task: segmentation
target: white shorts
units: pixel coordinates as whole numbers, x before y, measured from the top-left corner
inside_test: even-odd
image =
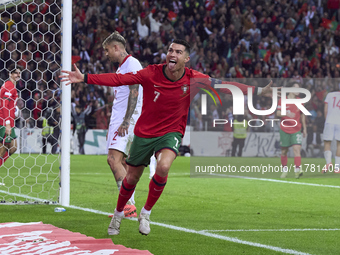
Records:
[[[129,153],[130,148],[133,140],[134,135],[133,130],[134,132],[134,125],[130,125],[128,130],[128,134],[123,137],[119,136],[118,135],[118,128],[120,127],[121,123],[117,124],[111,124],[109,127],[107,139],[106,150],[107,154],[109,149],[114,149],[124,153],[126,157]]]
[[[340,125],[328,123],[326,123],[324,127],[323,136],[323,140],[326,141],[332,141],[335,137],[335,140],[340,141]]]

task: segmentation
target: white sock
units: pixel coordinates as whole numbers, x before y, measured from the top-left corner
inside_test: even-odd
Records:
[[[120,212],[118,212],[115,208],[114,215],[120,217],[124,217],[124,211]]]
[[[135,191],[134,191],[130,199],[129,200],[133,206],[134,204],[135,206],[135,198],[134,200]]]
[[[150,177],[151,177],[155,174],[157,161],[156,160],[155,156],[153,155],[150,159],[150,166],[149,164],[150,172]]]
[[[288,172],[288,167],[287,166],[283,166],[282,171],[283,172]]]
[[[332,152],[330,151],[324,151],[324,155],[326,162],[326,164],[330,164],[332,161]]]
[[[141,209],[141,213],[148,214],[150,215],[151,213],[151,209],[150,211],[146,210],[144,207]]]
[[[335,157],[335,167],[333,168],[338,169],[340,168],[340,157],[336,156]]]

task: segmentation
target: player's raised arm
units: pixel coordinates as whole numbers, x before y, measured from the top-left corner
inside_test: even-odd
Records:
[[[213,88],[217,88],[214,86],[217,84],[225,84],[232,85],[238,88],[242,91],[243,94],[247,94],[248,88],[252,88],[252,92],[257,95],[267,97],[272,97],[273,88],[272,87],[273,81],[270,81],[270,83],[264,87],[262,88],[244,84],[236,82],[224,81],[223,81],[216,79],[211,79],[211,85]],[[229,94],[232,92],[228,89],[226,88],[222,88],[219,90],[223,93]],[[281,95],[281,93],[280,89],[282,88],[276,88],[278,89],[277,94],[280,98]]]
[[[266,97],[272,97],[273,90],[272,86],[273,82],[271,79],[270,83],[263,88],[258,88],[258,95]],[[277,88],[277,96],[280,97],[281,97],[281,87]]]
[[[123,85],[130,85],[141,84],[143,80],[143,74],[148,72],[146,68],[136,72],[127,73],[123,74],[108,73],[100,74],[82,74],[78,68],[74,65],[76,71],[68,71],[64,70],[60,71],[65,74],[58,77],[62,78],[61,82],[67,82],[66,85],[73,83],[84,82],[90,84],[94,84],[98,85],[105,86],[115,87]]]
[[[256,94],[260,96],[267,97],[272,97],[273,90],[272,86],[273,82],[272,80],[264,87],[256,87],[235,82],[227,82],[230,84],[236,86],[241,89],[244,94],[246,94],[248,87],[253,87],[253,94]],[[277,94],[280,98],[281,94],[281,88],[276,88],[278,89]],[[222,83],[224,83],[223,81]]]

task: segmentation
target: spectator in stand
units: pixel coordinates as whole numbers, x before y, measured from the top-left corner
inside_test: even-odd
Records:
[[[147,18],[145,13],[144,12],[139,16],[137,18],[137,29],[139,36],[140,39],[146,39],[147,36],[149,36],[149,28],[146,24],[146,18]]]
[[[150,30],[151,34],[153,32],[157,34],[159,34],[160,26],[161,28],[162,24],[160,21],[161,17],[161,13],[157,12],[154,13],[150,12],[148,16],[150,23]]]
[[[76,125],[75,129],[77,133],[78,139],[79,154],[85,154],[84,146],[85,144],[85,136],[88,128],[87,127],[85,123],[85,117],[91,113],[92,109],[92,101],[83,111],[83,109],[80,105],[72,104],[72,115],[75,121]]]
[[[99,108],[97,108],[95,113],[96,117],[96,129],[103,129],[103,130],[107,129],[109,123],[108,114],[109,111],[107,105],[104,106]]]

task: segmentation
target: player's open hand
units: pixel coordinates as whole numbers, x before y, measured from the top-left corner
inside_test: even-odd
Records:
[[[269,84],[263,88],[262,87],[262,91],[260,95],[261,96],[268,97],[272,97],[273,89],[272,87],[271,87],[273,83],[272,79]],[[281,97],[281,87],[275,89],[277,89],[277,96],[280,97]]]
[[[61,77],[61,82],[66,82],[65,86],[66,85],[68,85],[72,83],[76,83],[83,82],[84,80],[84,73],[83,75],[74,63],[74,65],[75,71],[70,71],[62,70],[61,72],[65,74],[59,76],[60,79]]]
[[[118,129],[118,135],[122,137],[124,137],[127,133],[128,135],[128,130],[130,123],[129,121],[124,120]]]

